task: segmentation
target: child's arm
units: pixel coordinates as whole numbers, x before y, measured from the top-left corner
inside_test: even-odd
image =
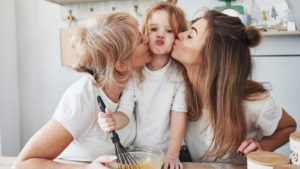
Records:
[[[253,141],[255,140],[250,139],[243,141],[238,150],[243,153],[244,156],[247,156],[247,154],[253,151],[263,151],[261,150],[268,151],[273,151],[279,147],[283,145],[289,141],[289,135],[293,132],[295,131],[297,125],[294,119],[283,109],[282,110],[282,116],[278,124],[276,131],[270,136],[266,136],[262,138],[259,142]]]
[[[131,114],[132,114],[134,109],[135,103],[134,87],[134,83],[133,79],[130,79],[127,85],[126,89],[123,90],[122,94],[120,99],[118,108],[116,112],[112,112],[111,110],[107,109],[106,108],[106,113],[102,112],[99,113],[98,118],[98,123],[102,130],[108,133],[109,132],[113,130],[119,130],[125,127],[129,122],[131,120],[130,117],[132,118]]]
[[[107,132],[107,133],[113,130],[119,130],[123,128],[129,123],[129,119],[127,115],[124,113],[119,111],[114,113],[115,112],[113,112],[107,108],[105,109],[106,113],[100,112],[98,116],[98,123],[103,131]]]
[[[177,168],[179,168],[178,167],[182,169],[183,167],[179,160],[179,154],[185,131],[186,127],[186,122],[187,116],[186,112],[177,112],[172,110],[171,113],[171,127],[170,142],[167,153],[165,158],[164,165],[164,169],[167,169],[169,165],[170,167],[170,169]]]

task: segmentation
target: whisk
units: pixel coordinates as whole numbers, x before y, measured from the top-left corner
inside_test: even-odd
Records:
[[[115,147],[115,154],[117,157],[118,169],[140,169],[140,168],[135,160],[127,151],[120,142],[120,140],[118,135],[114,130],[110,132],[111,139]],[[103,101],[100,96],[97,96],[98,103],[101,111],[105,113],[105,109],[106,107]]]

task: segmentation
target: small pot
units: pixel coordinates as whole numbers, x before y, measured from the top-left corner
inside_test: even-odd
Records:
[[[273,168],[277,165],[282,165],[289,164],[290,160],[289,158],[281,154],[273,152],[259,151],[255,152],[252,152],[247,155],[247,169],[275,169]]]

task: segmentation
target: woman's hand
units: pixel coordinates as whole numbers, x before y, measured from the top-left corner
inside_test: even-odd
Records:
[[[164,160],[164,169],[183,169],[183,166],[179,159],[179,156],[174,155],[170,154],[167,153]]]
[[[112,130],[116,130],[117,128],[116,120],[114,116],[114,113],[110,110],[107,108],[105,109],[106,113],[100,112],[98,115],[98,123],[100,127],[103,131],[108,133],[112,131]]]
[[[243,156],[245,157],[251,152],[259,151],[263,151],[264,150],[259,142],[257,142],[251,139],[246,139],[248,140],[244,140],[241,144],[238,149],[238,153]]]
[[[105,156],[101,156],[94,160],[91,164],[87,165],[85,169],[108,169],[110,168],[106,167],[106,163],[113,162],[115,160],[116,160],[117,157],[115,156],[103,155]]]

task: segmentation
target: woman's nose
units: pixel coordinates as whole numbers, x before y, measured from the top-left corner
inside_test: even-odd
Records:
[[[182,32],[178,34],[178,38],[179,40],[183,40],[183,36],[184,32]]]

